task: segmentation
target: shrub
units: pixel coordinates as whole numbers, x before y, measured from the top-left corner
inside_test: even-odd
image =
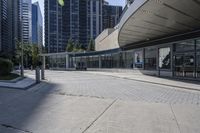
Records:
[[[0,75],[8,75],[13,69],[13,64],[10,60],[6,59],[0,58]]]

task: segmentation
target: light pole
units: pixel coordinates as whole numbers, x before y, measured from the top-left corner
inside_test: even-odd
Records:
[[[22,27],[21,31],[22,29],[21,34],[21,48],[22,46],[21,53],[21,77],[24,77],[24,62],[23,55],[24,57],[24,53],[23,49],[24,51],[24,46],[23,33],[23,14],[21,17],[22,24],[21,22],[21,29]]]
[[[17,40],[19,39],[15,38],[17,46],[17,52],[19,48],[20,50],[20,45],[21,47],[20,55],[21,61],[19,62],[22,62],[18,64],[21,64],[20,71],[21,78],[22,77],[24,77],[24,73],[23,62],[23,47],[24,47],[22,42],[21,42]]]
[[[21,52],[21,77],[24,77],[24,62],[23,59],[24,61],[23,57],[24,53],[23,51],[24,47],[23,43],[21,43],[22,47]]]

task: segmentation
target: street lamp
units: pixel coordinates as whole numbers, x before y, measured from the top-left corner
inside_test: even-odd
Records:
[[[22,47],[21,52],[21,77],[24,77],[24,62],[23,59],[24,61],[23,57],[24,53],[23,51],[24,47],[23,43],[21,43]]]
[[[21,45],[21,62],[20,73],[21,77],[24,77],[24,66],[23,63],[24,65],[23,59],[23,55],[24,53],[23,52],[24,46],[22,42],[19,42],[16,38],[16,42],[20,47]]]

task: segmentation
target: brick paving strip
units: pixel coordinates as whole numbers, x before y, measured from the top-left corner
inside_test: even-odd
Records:
[[[107,72],[96,72],[88,71],[88,73],[97,74],[99,74],[109,76],[120,78],[131,80],[135,80],[136,81],[149,83],[154,84],[162,85],[166,86],[179,88],[192,90],[199,91],[200,91],[200,83],[197,83],[197,81],[190,81],[190,83],[183,80],[181,81],[173,79],[161,78],[153,76],[144,75],[140,74],[133,74],[123,73]]]

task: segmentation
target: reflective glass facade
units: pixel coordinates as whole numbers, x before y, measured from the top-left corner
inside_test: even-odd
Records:
[[[7,0],[1,0],[0,5],[0,50],[3,54],[3,52],[8,52],[9,48],[8,39],[8,11],[7,4]]]
[[[120,6],[113,6],[106,4],[108,5],[104,5],[103,8],[103,29],[112,28],[114,28],[118,23],[120,19],[120,17],[122,13],[122,7]]]
[[[25,43],[31,43],[32,41],[32,12],[31,14],[32,10],[32,0],[21,0],[21,10],[22,26],[22,42]]]
[[[69,39],[72,39],[73,41],[78,43],[86,47],[88,43],[91,38],[94,39],[102,32],[102,12],[103,0],[65,0],[65,2],[64,6],[60,6],[57,1],[58,0],[45,0],[45,42],[46,52],[49,53],[65,52],[66,50],[67,44]]]
[[[165,48],[160,48],[159,51],[159,69],[171,69],[171,51],[170,47],[163,47]]]
[[[119,50],[115,51],[104,51],[88,53],[75,53],[71,54],[63,53],[62,57],[57,55],[49,56],[51,59],[50,63],[52,68],[75,68],[78,63],[85,63],[88,69],[92,68],[109,69],[125,69],[134,70],[136,69],[142,72],[150,72],[155,75],[162,76],[173,76],[179,78],[191,78],[200,79],[200,40],[196,39],[191,40],[186,40],[178,42],[174,42],[141,48],[124,51]]]
[[[32,4],[32,42],[33,44],[37,44],[41,50],[43,43],[43,20],[41,12],[39,5],[39,4],[40,3],[36,2]]]

